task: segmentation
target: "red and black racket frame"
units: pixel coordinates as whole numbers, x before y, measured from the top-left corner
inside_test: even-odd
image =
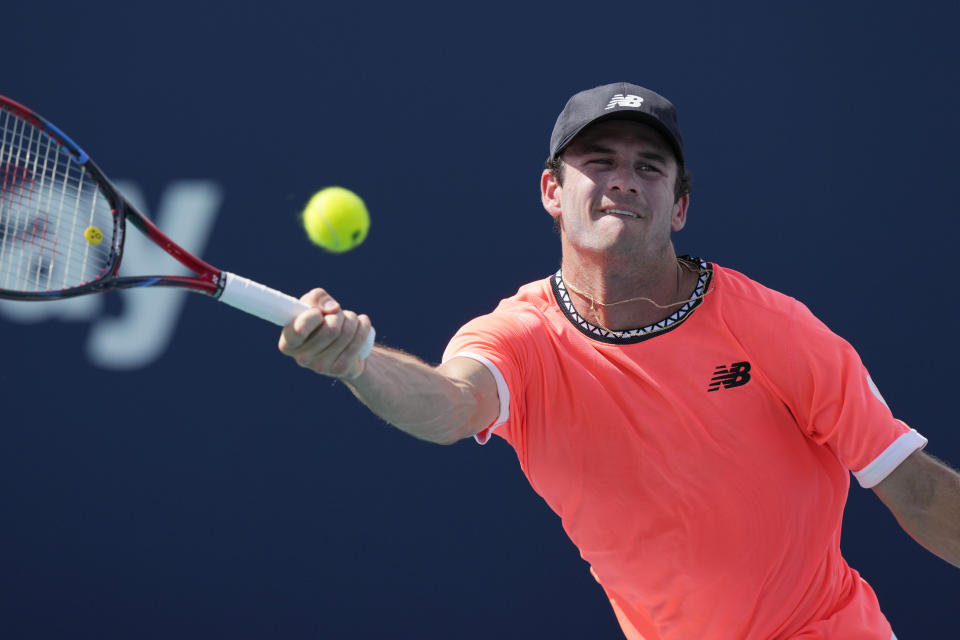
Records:
[[[225,284],[221,271],[186,251],[171,239],[127,201],[99,168],[80,147],[54,125],[24,106],[4,96],[0,96],[0,109],[7,110],[36,127],[66,150],[77,164],[90,176],[110,205],[113,216],[113,231],[110,255],[101,275],[92,281],[70,288],[40,292],[21,292],[9,290],[0,290],[0,297],[27,300],[57,299],[77,296],[99,291],[156,286],[170,286],[190,289],[218,298]],[[131,223],[176,260],[195,273],[197,277],[183,276],[117,276],[123,253],[126,220]]]

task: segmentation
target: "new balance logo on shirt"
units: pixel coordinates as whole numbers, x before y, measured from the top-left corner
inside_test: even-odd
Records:
[[[642,97],[631,94],[615,94],[611,100],[605,108],[605,110],[608,110],[618,106],[623,107],[640,107],[643,101]]]
[[[719,365],[715,367],[714,374],[708,389],[708,393],[722,388],[728,389],[744,385],[749,381],[751,377],[749,373],[751,366],[749,362],[736,362],[727,367],[724,365]]]

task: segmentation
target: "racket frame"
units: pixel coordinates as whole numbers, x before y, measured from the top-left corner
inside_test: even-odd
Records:
[[[219,298],[226,280],[221,271],[184,249],[163,232],[124,197],[83,149],[57,127],[22,104],[0,95],[0,108],[8,111],[37,128],[69,153],[80,168],[91,178],[110,205],[114,224],[110,255],[101,275],[88,283],[57,290],[24,292],[6,289],[0,290],[4,298],[26,300],[44,300],[57,299],[113,290],[155,286],[168,286],[185,288]],[[128,221],[175,259],[194,273],[196,277],[167,275],[118,276],[118,272],[122,261],[126,227]]]

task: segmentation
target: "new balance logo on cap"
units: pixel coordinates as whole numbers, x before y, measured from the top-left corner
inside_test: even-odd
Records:
[[[714,375],[708,389],[709,392],[715,391],[721,388],[728,389],[744,385],[749,381],[751,377],[749,373],[751,366],[749,362],[738,362],[730,365],[729,368],[724,365],[719,365],[715,367]]]
[[[613,117],[635,120],[658,128],[673,149],[679,165],[684,165],[683,146],[675,108],[667,99],[655,92],[638,85],[622,82],[603,85],[577,93],[569,99],[558,117],[551,135],[548,158],[556,159],[579,133],[599,119]]]
[[[631,94],[616,94],[613,97],[605,108],[607,110],[617,107],[632,107],[639,108],[643,102],[643,98],[639,96]]]

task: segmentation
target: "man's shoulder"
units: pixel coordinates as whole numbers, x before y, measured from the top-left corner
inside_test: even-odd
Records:
[[[483,348],[502,353],[520,354],[533,344],[542,340],[550,332],[544,330],[549,323],[548,318],[552,294],[548,278],[522,285],[515,294],[500,301],[498,305],[491,311],[472,318],[458,330],[450,342],[444,355],[444,361],[459,351]]]
[[[501,313],[519,315],[541,312],[553,305],[553,295],[549,277],[547,277],[522,285],[515,294],[500,301],[493,313]]]
[[[502,300],[490,311],[474,317],[461,328],[459,333],[470,332],[492,333],[507,336],[521,337],[526,336],[538,325],[542,325],[551,305],[552,295],[548,277],[522,285],[515,294]]]
[[[754,311],[759,314],[771,314],[775,315],[784,314],[792,316],[800,310],[806,308],[799,300],[759,282],[735,269],[714,264],[712,266],[716,280],[715,284],[722,293],[719,297],[722,304],[734,306],[741,313],[748,311]]]
[[[801,334],[805,339],[815,335],[832,335],[830,329],[800,300],[761,283],[734,269],[714,265],[718,294],[715,310],[722,317],[724,325],[741,335],[753,335],[759,338],[766,338],[774,342],[795,339]]]

